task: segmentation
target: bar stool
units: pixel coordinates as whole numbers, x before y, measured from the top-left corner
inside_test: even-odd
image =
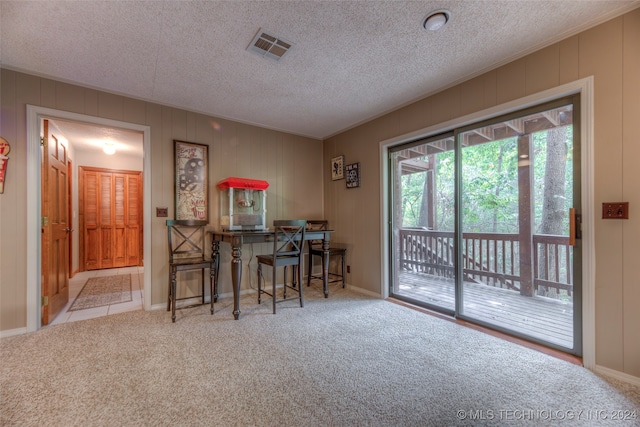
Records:
[[[210,270],[209,279],[211,299],[211,314],[214,314],[214,296],[218,294],[214,284],[214,274],[215,270],[214,261],[205,255],[205,231],[206,221],[182,220],[167,220],[169,255],[169,277],[170,281],[168,294],[167,311],[172,310],[172,323],[176,320],[175,310],[205,304],[205,268]],[[177,298],[177,281],[178,271],[201,270],[201,304],[195,304],[177,308],[176,302],[185,298]]]
[[[304,307],[303,290],[303,286],[295,286],[295,283],[302,283],[302,271],[301,267],[303,250],[305,241],[304,238],[306,226],[306,220],[276,220],[273,222],[274,230],[274,241],[272,254],[266,255],[258,255],[257,258],[258,265],[257,269],[258,277],[258,303],[261,303],[262,294],[266,294],[272,297],[273,303],[273,314],[276,314],[276,304],[282,302],[292,300],[300,300],[300,307]],[[272,289],[270,293],[262,287],[264,279],[262,271],[265,264],[272,267]],[[277,298],[276,285],[277,267],[284,267],[283,284],[283,292],[282,299]],[[294,278],[292,285],[287,285],[287,269],[288,265],[293,267],[294,276],[298,275],[298,279]],[[297,296],[292,298],[287,298],[287,288],[297,292]]]
[[[325,253],[322,247],[322,240],[310,240],[308,246],[309,250],[307,286],[309,286],[312,279],[324,280],[322,275],[312,275],[313,260],[313,256],[317,256],[321,258],[322,264],[320,265],[324,266],[324,259]],[[341,267],[340,274],[328,272],[328,275],[334,278],[327,281],[329,283],[342,282],[342,287],[345,287],[344,275],[345,269],[345,264],[346,248],[330,244],[329,251],[329,257],[340,257],[340,263]],[[309,229],[320,230],[327,230],[328,224],[328,220],[307,220],[307,226]]]

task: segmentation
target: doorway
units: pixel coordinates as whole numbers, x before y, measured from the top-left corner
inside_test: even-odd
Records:
[[[392,225],[389,236],[390,258],[390,295],[432,309],[573,354],[582,355],[582,317],[581,246],[578,232],[581,201],[579,119],[580,101],[577,95],[455,129],[447,133],[397,146],[389,150],[390,216]]]
[[[41,323],[41,275],[42,267],[40,235],[41,213],[40,164],[40,148],[41,121],[45,119],[58,120],[81,123],[107,129],[121,129],[139,133],[142,138],[142,152],[150,152],[150,126],[141,125],[90,116],[35,106],[27,105],[27,220],[29,225],[27,233],[27,332],[38,330]],[[150,161],[149,156],[143,156],[143,227],[145,231],[143,237],[143,262],[147,271],[151,271],[151,258],[150,254],[151,240],[149,231],[151,225],[150,190]],[[144,302],[144,309],[151,310],[151,281],[150,274],[145,274],[143,286]]]

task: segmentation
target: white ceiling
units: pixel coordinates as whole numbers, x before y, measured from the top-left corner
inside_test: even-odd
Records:
[[[302,0],[280,1],[186,1],[164,0],[140,1],[1,1],[0,6],[0,61],[4,67],[210,115],[319,139],[331,136],[601,22],[639,6],[640,0],[524,0],[322,1]],[[270,61],[245,50],[260,28],[295,44],[280,62]],[[444,8],[452,12],[450,23],[438,32],[429,32],[420,27],[427,13]]]
[[[71,144],[75,150],[89,151],[95,153],[102,152],[105,141],[110,141],[116,150],[117,154],[143,158],[143,133],[120,128],[101,126],[74,121],[55,119],[53,122],[60,132]]]

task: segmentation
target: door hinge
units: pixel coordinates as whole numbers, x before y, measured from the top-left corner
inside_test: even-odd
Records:
[[[41,137],[40,140],[40,145],[44,147],[46,147],[47,143],[47,138],[45,137]]]
[[[42,226],[45,227],[49,225],[48,222],[48,217],[42,217]]]
[[[41,299],[41,306],[47,306],[48,304],[48,296],[42,296]]]

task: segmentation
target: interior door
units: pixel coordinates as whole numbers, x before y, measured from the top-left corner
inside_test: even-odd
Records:
[[[126,190],[125,193],[125,234],[126,256],[126,265],[131,266],[142,265],[143,242],[142,239],[142,205],[141,201],[143,197],[142,190],[142,177],[141,173],[130,173],[125,175]]]
[[[113,173],[114,198],[113,209],[114,217],[113,224],[114,246],[114,253],[113,266],[118,267],[139,265],[141,257],[141,224],[140,220],[141,174],[133,172],[131,173]]]
[[[115,171],[96,168],[82,167],[80,185],[80,215],[83,246],[81,250],[85,269],[89,270],[141,265],[142,253],[142,205],[140,201],[142,194],[142,173],[137,171]]]
[[[47,325],[60,311],[67,304],[69,297],[69,237],[71,229],[68,214],[68,178],[67,173],[68,167],[67,148],[55,134],[48,120],[44,120],[43,125],[42,168],[42,180],[41,184],[42,204],[42,263],[41,294],[42,298],[41,315],[42,325]]]

